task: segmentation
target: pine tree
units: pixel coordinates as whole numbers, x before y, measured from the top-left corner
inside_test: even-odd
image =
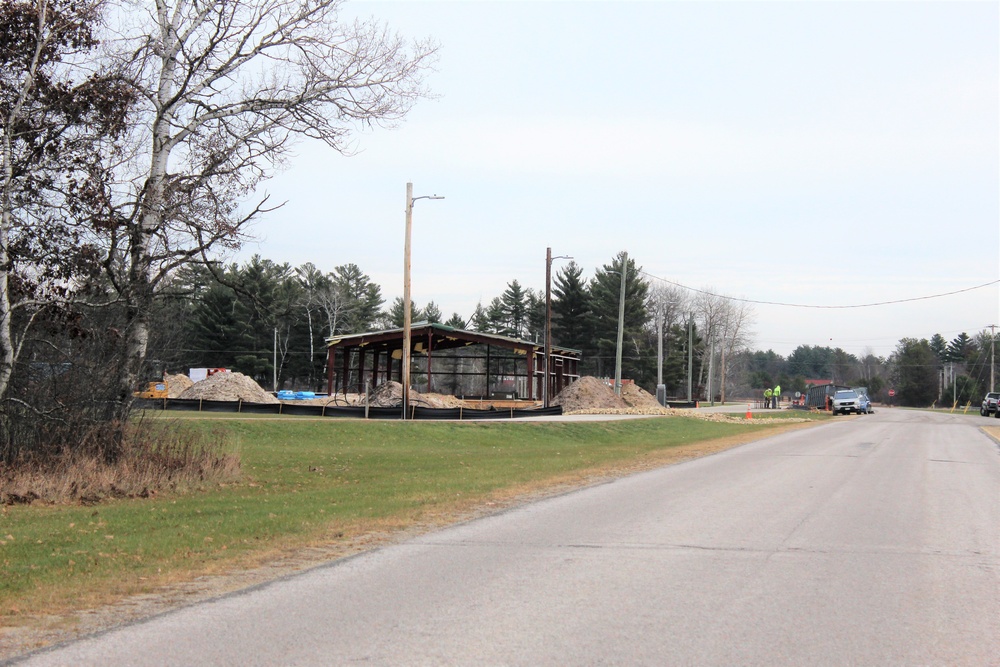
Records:
[[[484,333],[490,333],[490,323],[486,311],[481,303],[477,303],[476,307],[470,320],[469,325],[473,331]]]
[[[516,338],[523,338],[527,327],[527,310],[526,293],[516,279],[509,283],[500,300],[503,324],[499,333]]]
[[[545,301],[544,294],[528,288],[526,291],[526,331],[525,336],[528,340],[540,342],[544,342],[545,328]]]
[[[938,391],[938,382],[934,352],[926,339],[918,340],[910,338],[900,339],[892,359],[897,400],[900,404],[915,407],[928,407],[934,402]]]
[[[963,362],[967,360],[975,351],[975,343],[966,332],[962,332],[956,338],[949,342],[946,353],[948,361]]]
[[[423,311],[422,319],[432,323],[441,323],[443,316],[440,309],[434,301],[430,301]]]
[[[506,335],[507,331],[507,314],[503,303],[500,297],[495,297],[490,303],[486,310],[486,332],[495,334]]]
[[[639,370],[638,360],[632,343],[640,338],[642,329],[649,319],[646,306],[649,286],[640,276],[640,270],[631,258],[626,261],[626,253],[620,252],[611,263],[598,270],[590,284],[590,291],[594,328],[591,351],[596,360],[597,374],[609,375],[614,372],[616,359],[619,310],[621,299],[621,274],[625,271],[624,327],[622,374],[623,378],[635,376]]]
[[[349,263],[335,268],[331,276],[333,286],[342,300],[344,306],[341,329],[337,332],[348,333],[359,333],[371,330],[379,316],[384,300],[381,294],[381,288],[376,284],[355,264]]]
[[[552,321],[552,334],[554,343],[569,348],[583,350],[590,346],[592,338],[592,314],[590,304],[590,297],[585,283],[582,278],[583,269],[572,260],[568,265],[560,270],[553,280]]]
[[[405,317],[402,297],[397,297],[386,314],[386,322],[387,328],[402,328],[404,325],[404,317]],[[424,313],[411,301],[411,323],[424,320]]]
[[[936,333],[932,337],[929,342],[930,347],[939,361],[940,362],[948,361],[948,351],[947,349],[948,343],[940,333]]]

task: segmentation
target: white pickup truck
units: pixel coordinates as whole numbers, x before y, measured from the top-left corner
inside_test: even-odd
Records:
[[[998,399],[1000,399],[1000,393],[996,392],[988,392],[983,400],[981,408],[981,416],[990,416],[991,414],[1000,418],[1000,414],[997,410],[998,404]]]

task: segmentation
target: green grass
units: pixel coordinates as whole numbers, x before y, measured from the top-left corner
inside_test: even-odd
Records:
[[[753,424],[717,423],[688,418],[646,419],[599,422],[522,423],[504,422],[453,423],[293,419],[182,419],[177,428],[224,429],[242,457],[242,479],[237,483],[196,489],[144,499],[112,500],[96,506],[4,506],[0,515],[0,620],[19,614],[100,602],[180,578],[247,564],[285,548],[349,539],[370,530],[399,527],[421,521],[431,513],[470,508],[510,489],[528,489],[587,471],[634,462],[678,446],[734,436],[766,433],[784,420],[756,418]]]

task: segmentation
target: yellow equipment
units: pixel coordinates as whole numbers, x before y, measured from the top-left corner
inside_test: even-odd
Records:
[[[137,391],[133,394],[135,398],[156,399],[164,399],[168,398],[168,391],[166,382],[160,381],[158,382],[149,382],[144,390]]]

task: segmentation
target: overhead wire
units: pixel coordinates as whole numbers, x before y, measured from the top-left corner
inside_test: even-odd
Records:
[[[736,297],[719,294],[687,286],[649,273],[643,270],[638,271],[649,278],[663,282],[685,290],[712,297],[745,303],[796,308],[825,309],[847,309],[864,308],[927,300],[945,297],[985,288],[1000,283],[1000,279],[987,282],[979,285],[943,293],[901,299],[861,304],[837,305],[800,304]]]

